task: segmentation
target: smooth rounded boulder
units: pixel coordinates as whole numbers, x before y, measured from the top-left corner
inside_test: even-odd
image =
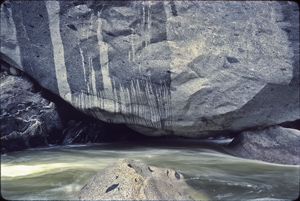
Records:
[[[124,123],[143,134],[155,136],[172,135],[199,138],[223,134],[229,131],[239,131],[251,128],[262,128],[288,121],[299,119],[299,6],[294,2],[260,1],[122,1],[5,1],[1,6],[1,41],[0,54],[2,59],[19,69],[29,74],[45,88],[60,96],[79,110],[101,120],[112,123]]]
[[[273,126],[266,129],[259,131],[247,131],[243,132],[235,137],[233,141],[228,145],[230,151],[232,151],[236,154],[245,158],[259,160],[272,163],[284,164],[295,165],[300,165],[300,131],[295,129],[285,128],[278,126]]]
[[[88,182],[80,191],[78,196],[80,200],[194,200],[188,193],[188,187],[184,180],[183,175],[171,169],[153,167],[141,162],[130,159],[120,159],[112,165],[100,171],[92,178]]]

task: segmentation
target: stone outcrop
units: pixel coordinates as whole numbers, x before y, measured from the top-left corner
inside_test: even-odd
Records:
[[[228,145],[229,149],[238,155],[246,158],[259,160],[268,162],[273,163],[283,164],[300,165],[300,131],[295,129],[285,128],[278,126],[273,126],[264,130],[258,131],[247,131],[243,132],[236,137],[235,137],[233,141]]]
[[[98,173],[79,191],[79,200],[192,200],[193,198],[189,196],[187,191],[188,187],[184,181],[184,176],[175,171],[170,169],[153,167],[141,162],[129,159],[121,159],[112,165],[102,170]]]
[[[1,153],[5,153],[11,151],[17,151],[29,148],[47,145],[49,143],[54,143],[59,136],[59,132],[62,128],[62,123],[57,111],[54,103],[43,98],[39,92],[35,90],[33,84],[27,76],[11,76],[1,72],[1,76],[0,80],[1,84],[0,97],[0,121],[1,143]]]
[[[235,1],[58,1],[6,1],[1,6],[1,57],[7,62],[30,75],[45,88],[60,96],[79,110],[106,122],[117,123],[125,123],[130,127],[146,135],[175,135],[191,137],[206,137],[228,131],[238,131],[255,127],[265,127],[288,121],[299,119],[299,7],[295,2]]]

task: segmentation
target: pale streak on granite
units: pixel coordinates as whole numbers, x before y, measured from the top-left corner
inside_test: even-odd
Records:
[[[72,99],[72,96],[70,87],[67,78],[67,70],[65,65],[64,50],[60,33],[60,27],[59,29],[60,20],[59,18],[60,6],[58,1],[46,1],[46,5],[49,18],[49,19],[53,19],[49,22],[49,26],[51,37],[52,45],[53,47],[55,68],[57,83],[59,91],[59,95],[63,98],[68,102],[71,103]]]

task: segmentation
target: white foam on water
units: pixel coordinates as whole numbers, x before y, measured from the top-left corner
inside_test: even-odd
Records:
[[[71,166],[71,164],[65,163],[51,163],[53,164],[35,165],[15,165],[1,164],[1,177],[10,177],[27,176],[37,174],[44,173],[59,169],[66,168]]]

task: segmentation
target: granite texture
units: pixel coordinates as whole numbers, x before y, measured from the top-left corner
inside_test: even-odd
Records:
[[[171,135],[199,138],[217,135],[231,131],[236,132],[251,128],[262,128],[288,121],[300,120],[299,113],[299,6],[294,2],[262,1],[127,1],[6,1],[1,6],[1,38],[0,55],[2,59],[33,77],[42,86],[60,96],[80,111],[104,121],[112,123],[124,123],[143,134],[152,136]]]

